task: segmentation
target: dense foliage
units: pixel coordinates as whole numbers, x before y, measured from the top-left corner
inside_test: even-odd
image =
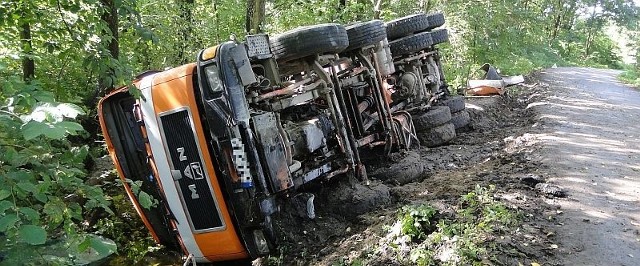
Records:
[[[86,182],[92,159],[105,154],[95,143],[99,134],[96,125],[95,108],[97,99],[114,87],[128,84],[135,74],[150,69],[163,69],[192,61],[199,49],[227,40],[233,36],[241,40],[244,35],[246,8],[252,0],[183,0],[161,1],[137,0],[11,0],[0,4],[0,171],[0,250],[5,256],[19,258],[37,250],[23,247],[35,247],[59,238],[79,239],[75,246],[81,252],[90,248],[105,252],[113,248],[84,233],[109,231],[107,225],[121,223],[113,212],[111,198],[103,190],[103,185]],[[611,24],[637,32],[638,9],[631,0],[586,0],[576,1],[554,0],[453,1],[375,0],[317,0],[305,1],[269,0],[265,6],[267,17],[260,23],[266,32],[277,33],[303,25],[328,22],[348,23],[378,18],[387,20],[416,12],[444,11],[452,38],[451,44],[444,47],[449,78],[455,86],[463,84],[478,66],[486,62],[492,63],[508,74],[526,73],[534,69],[554,65],[590,65],[619,68],[621,62],[615,42],[604,33],[604,27]],[[109,214],[106,219],[88,219],[97,212]],[[630,67],[637,83],[638,64]],[[142,247],[139,253],[129,255],[137,258],[146,251]],[[640,41],[636,33],[634,50]]]

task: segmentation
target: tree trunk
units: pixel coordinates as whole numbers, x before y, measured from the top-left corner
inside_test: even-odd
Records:
[[[559,31],[562,19],[562,14],[558,14],[555,19],[554,26],[553,25],[553,30],[551,38],[551,41],[555,40],[557,38]]]
[[[180,8],[181,16],[184,19],[185,27],[181,32],[182,38],[179,49],[178,59],[181,64],[186,64],[192,59],[187,56],[188,51],[191,46],[190,44],[193,43],[192,37],[193,29],[193,14],[192,9],[194,4],[194,0],[182,0],[179,4]]]
[[[91,139],[95,139],[100,129],[96,119],[93,118],[97,115],[97,107],[98,99],[105,96],[107,92],[114,89],[116,78],[116,71],[113,60],[118,59],[120,51],[119,46],[119,33],[118,28],[119,22],[118,11],[116,3],[117,0],[99,0],[102,7],[101,22],[105,24],[108,28],[101,32],[101,39],[106,41],[104,48],[106,48],[106,53],[97,55],[101,57],[108,57],[112,60],[107,61],[107,66],[104,71],[97,73],[98,79],[98,84],[94,91],[84,101],[85,106],[90,110],[90,115],[80,119],[80,123],[89,134]]]
[[[377,0],[374,7],[374,19],[380,19],[381,10],[382,0]]]
[[[573,27],[575,20],[578,16],[576,13],[577,9],[577,5],[575,1],[570,1],[569,4],[568,8],[565,9],[565,12],[563,16],[563,24],[565,24],[560,27],[566,31],[570,31]]]
[[[107,46],[109,51],[112,58],[117,59],[119,58],[119,39],[118,24],[119,22],[117,8],[114,0],[101,0],[101,2],[105,8],[105,12],[101,15],[101,19],[106,23],[110,32],[105,32],[106,35],[110,35],[109,41]]]
[[[261,25],[264,21],[265,13],[265,0],[247,0],[247,5],[245,22],[245,29],[247,33],[251,34],[260,33],[262,32]]]
[[[555,5],[553,13],[554,13],[553,20],[553,28],[552,26],[550,37],[551,35],[551,41],[555,40],[557,38],[559,31],[560,26],[562,21],[562,17],[564,12],[563,7],[563,2],[562,0],[558,0]]]
[[[114,0],[100,0],[103,10],[101,17],[102,22],[107,25],[108,30],[102,31],[102,39],[107,41],[105,47],[108,53],[100,56],[106,56],[117,60],[119,56],[118,25],[119,22],[118,17],[117,8]],[[98,99],[114,88],[116,78],[115,75],[115,69],[112,62],[109,62],[109,64],[105,71],[98,73],[98,85],[93,94],[88,97],[85,101],[85,105],[90,109],[94,109],[97,105]]]
[[[214,23],[213,23],[216,30],[214,31],[215,33],[215,42],[213,43],[219,43],[220,41],[220,29],[219,25],[220,21],[218,9],[218,0],[213,0],[212,3],[213,11],[215,15],[214,16]]]
[[[343,12],[345,9],[347,4],[347,0],[340,0],[337,7],[336,6],[335,14],[338,15],[334,18],[341,20],[339,21],[344,21],[344,17],[345,13]]]
[[[426,13],[428,13],[430,11],[432,3],[428,0],[420,0],[419,2],[419,6],[420,10]]]
[[[23,81],[28,82],[34,78],[35,74],[35,63],[33,59],[33,52],[31,32],[30,24],[27,22],[22,22],[20,36],[22,44],[22,50],[24,54],[22,61]]]
[[[595,34],[596,26],[596,14],[597,16],[596,10],[600,3],[600,1],[596,1],[596,2],[593,8],[589,23],[587,23],[588,29],[587,27],[588,32],[587,41],[586,39],[584,57],[586,58],[590,55],[591,51],[590,51]]]
[[[590,51],[595,34],[593,29],[591,28],[590,27],[588,34],[585,46],[585,52],[584,57],[586,58],[590,55],[591,51]]]

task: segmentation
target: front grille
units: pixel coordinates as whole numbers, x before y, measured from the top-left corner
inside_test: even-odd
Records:
[[[172,174],[183,204],[186,209],[193,230],[197,232],[218,229],[224,226],[209,183],[209,178],[201,157],[201,152],[197,142],[191,119],[190,113],[188,109],[181,109],[160,115],[164,141],[171,159],[171,164]]]

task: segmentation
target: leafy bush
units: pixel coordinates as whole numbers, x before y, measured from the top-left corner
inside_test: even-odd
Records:
[[[640,68],[632,66],[625,66],[624,71],[624,72],[619,75],[619,79],[624,82],[633,86],[640,87]]]
[[[0,240],[0,250],[6,252],[7,260],[33,252],[37,252],[36,247],[63,236],[70,239],[79,239],[83,244],[78,246],[78,252],[84,252],[90,247],[96,249],[103,249],[102,243],[83,233],[84,214],[89,210],[98,209],[114,215],[109,207],[110,203],[100,187],[85,184],[86,172],[84,162],[89,152],[89,147],[85,145],[75,146],[66,140],[67,136],[83,134],[84,130],[74,119],[85,112],[78,105],[55,102],[53,94],[42,89],[37,81],[25,84],[17,77],[12,77],[1,83],[0,100],[0,197],[0,232],[3,236]],[[45,259],[42,255],[34,259]]]

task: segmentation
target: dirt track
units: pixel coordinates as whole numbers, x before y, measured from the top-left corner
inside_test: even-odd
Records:
[[[556,223],[558,247],[557,261],[563,265],[640,265],[640,97],[640,92],[620,84],[616,79],[617,71],[580,68],[556,68],[541,72],[541,81],[549,85],[547,100],[534,104],[542,132],[536,136],[542,149],[543,163],[548,167],[545,174],[549,181],[564,188],[568,193],[568,198],[552,200],[548,203],[560,206],[562,213]]]

